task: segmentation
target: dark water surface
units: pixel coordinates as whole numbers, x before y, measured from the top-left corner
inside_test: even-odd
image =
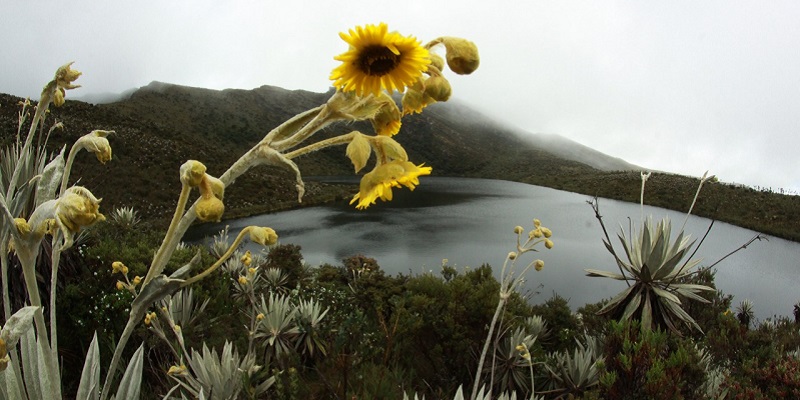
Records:
[[[416,191],[394,190],[395,199],[388,203],[379,203],[364,211],[356,210],[345,202],[305,208],[193,227],[186,238],[190,240],[215,235],[228,224],[232,236],[247,225],[270,226],[278,232],[281,243],[300,245],[306,263],[313,266],[325,263],[337,265],[348,256],[362,254],[374,258],[387,273],[440,273],[443,258],[460,270],[490,263],[498,277],[507,252],[515,250],[516,238],[513,229],[517,224],[531,230],[533,218],[539,218],[553,233],[554,249],[524,254],[519,264],[523,266],[537,257],[545,261],[545,268],[542,272],[528,271],[527,290],[541,292],[530,299],[535,303],[543,302],[555,292],[569,299],[573,309],[614,295],[626,286],[623,282],[585,276],[584,268],[617,271],[616,264],[601,242],[602,230],[587,202],[588,196],[525,184],[494,180],[425,177]],[[793,305],[800,301],[800,277],[798,265],[800,244],[769,236],[769,241],[756,242],[717,265],[716,285],[724,293],[734,295],[734,306],[747,297],[753,301],[756,315],[761,319],[774,315],[791,315]],[[694,258],[703,258],[701,265],[709,265],[752,238],[755,232],[718,221]],[[600,199],[600,210],[618,253],[623,251],[615,236],[621,224],[627,228],[629,217],[638,225],[642,209],[636,204]],[[644,216],[652,215],[656,222],[665,216],[671,218],[674,234],[684,221],[685,214],[653,207],[644,207]],[[692,216],[686,226],[686,231],[699,241],[711,220]]]

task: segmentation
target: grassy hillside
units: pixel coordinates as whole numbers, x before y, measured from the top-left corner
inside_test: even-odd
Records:
[[[99,106],[70,100],[62,108],[52,108],[50,121],[63,121],[65,129],[54,134],[48,145],[55,149],[94,129],[116,130],[110,139],[114,152],[114,159],[105,166],[98,165],[92,154],[81,154],[72,174],[104,200],[103,208],[109,210],[118,206],[133,206],[149,218],[164,218],[170,216],[179,191],[178,168],[188,158],[198,159],[207,165],[211,174],[218,175],[271,129],[296,114],[325,102],[331,93],[292,91],[266,86],[251,90],[208,90],[153,82],[119,102]],[[538,143],[477,114],[472,110],[455,104],[435,104],[422,114],[405,117],[400,135],[395,137],[405,147],[413,161],[434,166],[434,175],[490,178],[520,181],[589,195],[638,202],[640,182],[638,171],[608,172],[580,162],[563,158],[564,151],[552,152]],[[800,196],[786,196],[722,184],[713,184],[706,187],[698,202],[697,214],[717,219],[791,240],[800,240]],[[226,193],[226,218],[297,206],[292,176],[283,170],[258,166],[240,178]],[[655,174],[649,180],[645,202],[656,206],[685,211],[691,202],[698,180],[677,175]],[[304,175],[352,175],[352,166],[344,154],[344,147],[327,149],[296,160]],[[0,146],[10,144],[17,127],[18,98],[0,94]],[[356,188],[308,182],[306,203],[311,204],[351,196]],[[356,129],[370,134],[373,130],[368,124],[338,124],[318,134],[322,138]],[[608,168],[627,165],[619,159],[599,157],[590,163]],[[577,154],[586,154],[587,149],[576,149]]]

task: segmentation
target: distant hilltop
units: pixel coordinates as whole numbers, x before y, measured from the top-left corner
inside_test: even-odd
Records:
[[[273,128],[296,114],[324,103],[334,91],[319,93],[268,86],[247,90],[236,89],[214,90],[153,82],[144,87],[117,95],[107,94],[83,97],[96,105],[68,98],[64,107],[51,108],[51,117],[64,123],[65,129],[52,135],[48,144],[55,149],[95,129],[116,130],[110,138],[115,158],[104,166],[92,164],[89,157],[79,157],[73,176],[82,176],[81,184],[90,187],[103,201],[103,207],[134,206],[146,217],[161,218],[170,216],[179,190],[178,167],[188,159],[198,159],[206,164],[211,174],[219,174]],[[432,166],[434,175],[500,179],[523,182],[602,197],[638,202],[640,189],[639,172],[642,168],[557,135],[530,133],[504,125],[457,101],[430,105],[422,114],[404,116],[402,130],[395,138],[403,145],[412,161]],[[696,208],[697,214],[794,240],[800,239],[800,196],[784,196],[734,185],[716,184],[705,188]],[[267,211],[265,197],[280,208],[297,207],[293,178],[287,171],[259,166],[240,178],[226,193],[226,218]],[[649,181],[645,201],[649,204],[685,212],[696,189],[698,179],[657,172]],[[305,176],[352,175],[352,166],[342,146],[323,150],[295,160]],[[0,94],[0,145],[10,145],[17,132],[18,97]],[[356,189],[335,187],[320,183],[309,183],[307,202],[324,201],[351,195]],[[369,123],[333,124],[316,135],[321,139],[353,130],[373,133]]]

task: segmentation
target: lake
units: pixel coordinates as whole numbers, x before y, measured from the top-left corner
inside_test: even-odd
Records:
[[[573,309],[613,296],[625,287],[625,282],[585,276],[585,268],[618,271],[613,259],[602,243],[602,229],[587,201],[589,196],[508,181],[459,178],[423,177],[416,191],[394,190],[395,199],[390,202],[381,202],[362,212],[344,202],[310,207],[211,224],[194,225],[187,235],[187,241],[215,235],[228,224],[233,238],[243,227],[250,225],[269,226],[278,231],[280,243],[301,245],[305,262],[312,266],[328,263],[338,266],[343,258],[357,254],[375,258],[383,270],[390,274],[440,273],[443,259],[460,271],[489,263],[498,277],[506,255],[515,249],[516,239],[513,229],[517,224],[530,231],[534,217],[553,231],[554,248],[522,255],[520,267],[538,257],[546,263],[541,272],[530,270],[526,277],[526,291],[534,303],[542,303],[556,293],[568,299]],[[733,308],[746,298],[753,301],[756,315],[760,320],[775,315],[792,315],[792,306],[800,301],[798,265],[800,244],[772,237],[767,241],[757,241],[717,265],[716,286],[725,293],[734,295]],[[701,265],[709,265],[751,239],[756,232],[716,221],[710,234],[694,257],[702,259]],[[624,253],[616,238],[621,226],[628,227],[628,217],[638,225],[642,211],[638,204],[600,199],[600,212],[619,255]],[[659,208],[644,206],[644,216],[652,215],[655,222],[666,216],[672,219],[674,234],[684,221],[685,214]],[[686,224],[686,231],[699,241],[712,221],[692,216]]]

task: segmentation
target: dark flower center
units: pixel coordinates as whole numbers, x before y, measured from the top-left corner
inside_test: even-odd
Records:
[[[378,45],[373,45],[365,48],[360,52],[357,64],[359,69],[368,75],[377,76],[382,76],[394,70],[400,62],[400,56],[393,53],[389,48]]]

